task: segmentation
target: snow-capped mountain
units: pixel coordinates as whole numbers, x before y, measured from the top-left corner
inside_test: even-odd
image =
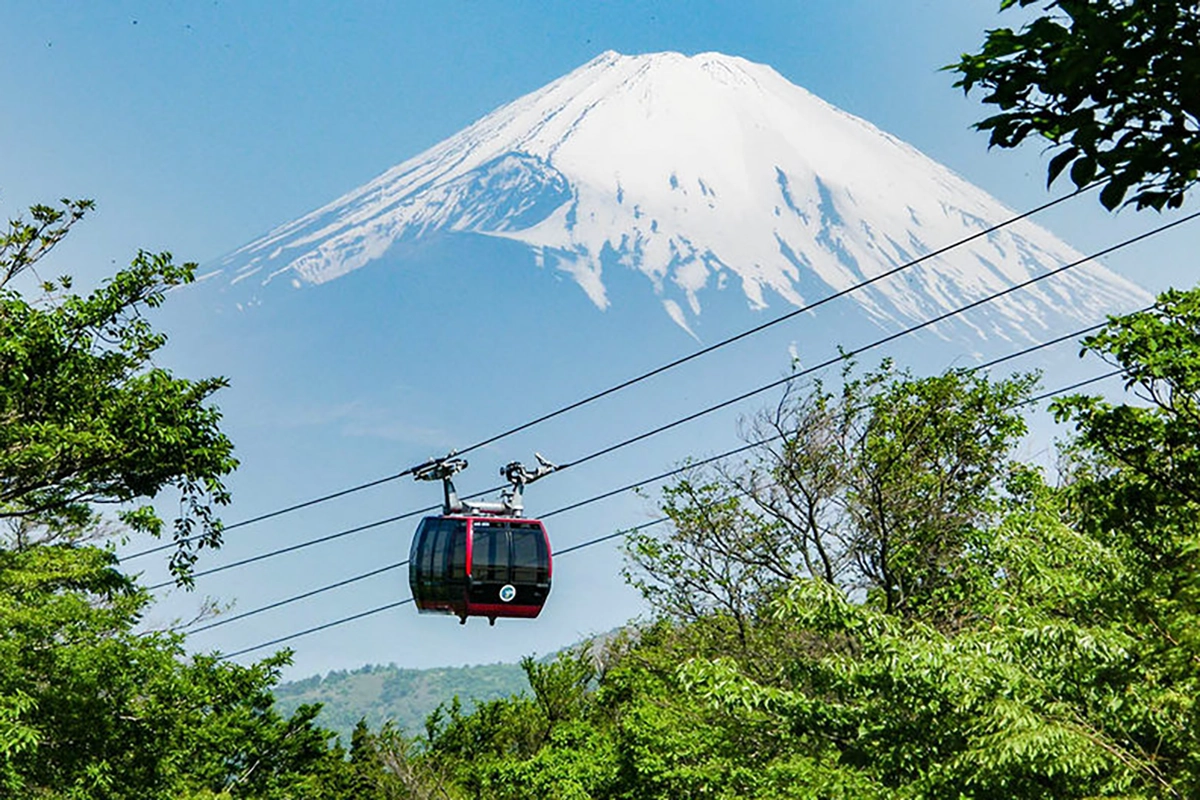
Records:
[[[689,331],[715,291],[741,292],[751,309],[813,301],[1014,216],[1014,212],[905,143],[790,83],[770,67],[717,53],[626,56],[608,51],[573,72],[493,112],[469,127],[322,208],[278,228],[221,260],[216,274],[254,295],[270,284],[299,287],[329,282],[385,256],[395,245],[439,234],[467,233],[522,243],[539,266],[568,274],[600,310],[611,304],[607,280],[617,270],[641,272],[671,318]],[[882,324],[914,321],[957,307],[1081,256],[1030,221],[1021,221],[854,294],[866,314]],[[1087,265],[991,304],[986,323],[974,322],[981,336],[1036,338],[1055,319],[1089,320],[1147,297],[1139,288],[1097,265]]]

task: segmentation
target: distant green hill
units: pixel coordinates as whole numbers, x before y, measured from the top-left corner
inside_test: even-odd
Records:
[[[318,722],[342,735],[343,744],[348,744],[351,731],[359,719],[364,717],[373,729],[390,719],[409,735],[423,732],[425,719],[441,702],[448,702],[457,695],[467,709],[478,702],[512,695],[529,689],[524,673],[518,664],[498,664],[424,669],[403,669],[393,665],[368,665],[354,671],[337,671],[279,685],[274,692],[278,707],[287,714],[302,704],[323,703]]]

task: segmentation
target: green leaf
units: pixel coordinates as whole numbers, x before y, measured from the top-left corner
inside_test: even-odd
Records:
[[[1073,147],[1069,147],[1052,158],[1048,170],[1047,186],[1051,185],[1070,162],[1078,156],[1079,152],[1077,148]]]

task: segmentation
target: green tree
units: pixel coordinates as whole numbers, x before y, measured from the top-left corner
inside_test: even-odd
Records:
[[[886,368],[846,382],[837,395],[818,385],[800,397],[786,396],[774,410],[760,414],[748,434],[762,444],[744,464],[724,464],[666,489],[664,509],[674,525],[666,536],[650,532],[628,536],[626,548],[633,566],[628,576],[658,611],[685,622],[716,613],[729,619],[744,642],[750,621],[781,588],[804,576],[865,590],[888,611],[913,612],[937,599],[943,612],[951,614],[950,594],[961,599],[978,578],[965,551],[984,548],[1013,448],[1026,429],[1017,407],[1035,383],[1033,375],[994,382],[961,370],[919,380]]]
[[[512,798],[535,797],[582,798],[611,795],[616,773],[607,706],[596,698],[593,682],[597,675],[597,660],[588,647],[562,652],[548,663],[526,658],[521,661],[533,693],[479,703],[470,714],[463,713],[459,698],[434,712],[427,722],[427,737],[420,750],[397,748],[404,757],[389,759],[395,763],[407,762],[407,766],[392,771],[407,778],[413,797],[456,797],[455,789],[469,797]],[[454,789],[444,788],[447,781]]]
[[[984,549],[967,548],[958,555],[982,577],[968,602],[972,613],[946,628],[937,607],[946,596],[906,614],[854,598],[853,591],[820,578],[801,577],[771,603],[775,621],[810,638],[812,645],[779,674],[765,677],[736,658],[691,658],[678,673],[686,695],[747,721],[773,717],[793,736],[790,752],[804,762],[805,797],[836,796],[852,785],[856,796],[1062,798],[1066,797],[1196,797],[1200,752],[1195,701],[1200,677],[1200,493],[1196,493],[1200,438],[1200,291],[1166,293],[1153,311],[1117,318],[1084,345],[1118,365],[1146,404],[1118,405],[1082,395],[1056,401],[1058,417],[1074,425],[1066,484],[1055,490],[1030,469],[1010,470]]]
[[[1100,200],[1107,209],[1115,209],[1132,192],[1128,200],[1138,208],[1179,207],[1200,176],[1200,10],[1195,3],[1175,0],[1002,0],[1001,9],[1038,7],[1034,18],[1018,30],[999,28],[987,32],[982,48],[949,67],[961,76],[955,85],[968,92],[977,87],[984,91],[983,101],[1000,110],[975,126],[990,132],[990,145],[1011,149],[1030,137],[1048,143],[1058,151],[1048,164],[1049,183],[1066,170],[1077,187],[1105,180]]]
[[[1127,384],[1142,400],[1136,405],[1115,405],[1096,397],[1076,396],[1061,399],[1054,407],[1059,417],[1075,426],[1070,478],[1066,491],[1074,524],[1119,554],[1128,569],[1114,602],[1129,629],[1138,632],[1135,655],[1147,668],[1146,680],[1172,689],[1162,706],[1162,729],[1153,751],[1191,794],[1200,791],[1200,710],[1193,700],[1200,695],[1200,299],[1200,289],[1163,293],[1152,310],[1113,320],[1105,329],[1085,341],[1086,348],[1122,368]]]
[[[182,635],[134,631],[152,597],[115,569],[112,553],[93,546],[61,543],[0,551],[0,752],[0,794],[13,797],[84,798],[172,798],[189,788],[227,791],[231,797],[275,797],[302,787],[315,788],[323,772],[337,772],[339,759],[328,747],[329,734],[312,724],[317,708],[305,706],[288,719],[273,711],[270,690],[289,657],[284,652],[247,669],[209,656],[185,657]]]
[[[97,530],[100,522],[97,507],[119,505],[117,519],[130,531],[160,536],[164,523],[147,500],[172,487],[179,496],[180,512],[173,529],[179,546],[171,561],[172,570],[185,582],[199,547],[220,545],[220,524],[212,508],[229,500],[221,478],[235,468],[231,442],[219,431],[220,412],[206,401],[227,382],[221,377],[190,381],[154,365],[153,359],[167,338],[151,326],[144,313],[161,305],[167,289],[191,282],[195,264],[174,265],[169,254],[139,253],[130,266],[85,297],[68,293],[70,277],[43,283],[44,296],[32,302],[10,287],[10,281],[35,267],[92,205],[86,201],[64,202],[62,208],[34,206],[31,221],[13,220],[0,240],[0,521],[9,522],[10,543],[15,549]]]
[[[112,551],[93,542],[129,531],[159,535],[164,525],[149,502],[173,489],[181,509],[173,531],[180,544],[170,565],[185,583],[199,547],[219,545],[221,527],[212,507],[229,499],[221,479],[235,467],[230,441],[219,431],[219,412],[208,401],[224,379],[187,380],[153,363],[166,338],[145,318],[170,288],[191,281],[193,265],[175,265],[168,254],[139,253],[131,265],[85,296],[70,293],[70,278],[42,283],[40,296],[31,301],[12,288],[14,279],[32,270],[91,207],[89,201],[65,202],[61,207],[35,206],[28,222],[14,219],[0,239],[0,760],[0,796],[21,798],[334,797],[346,771],[341,749],[329,747],[330,734],[312,723],[318,708],[303,707],[287,718],[274,711],[270,692],[290,654],[283,652],[247,668],[210,656],[186,657],[180,633],[137,632],[152,597],[119,569]]]

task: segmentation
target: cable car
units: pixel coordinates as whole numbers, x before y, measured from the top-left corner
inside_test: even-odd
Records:
[[[419,526],[410,551],[409,579],[415,603],[420,612],[456,614],[463,623],[470,616],[487,616],[492,623],[499,617],[536,618],[539,614],[550,592],[552,567],[549,544],[544,527],[538,520],[474,516],[437,516],[425,518]]]
[[[443,514],[424,518],[415,532],[409,556],[409,582],[415,604],[420,613],[456,614],[463,624],[471,616],[487,617],[493,626],[497,618],[537,618],[551,590],[551,546],[542,521],[523,516],[522,487],[556,469],[538,454],[539,467],[533,471],[514,461],[500,471],[513,484],[498,503],[469,502],[458,499],[451,477],[468,465],[464,459],[445,458],[432,461],[413,470],[417,480],[443,480],[444,498]]]

